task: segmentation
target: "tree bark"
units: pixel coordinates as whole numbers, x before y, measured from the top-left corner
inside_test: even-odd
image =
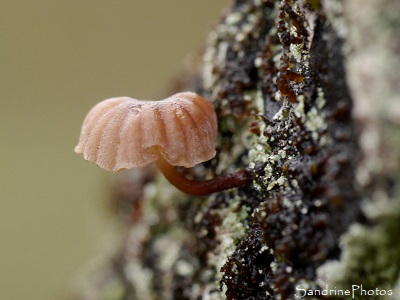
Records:
[[[362,285],[361,289],[355,291],[355,299],[364,299],[361,290],[374,291],[370,299],[380,299],[376,289],[400,295],[400,243],[397,235],[400,230],[400,106],[399,98],[400,2],[395,0],[236,0],[227,9],[220,23],[210,34],[197,72],[175,83],[174,90],[194,90],[214,103],[219,118],[219,145],[216,158],[187,172],[194,177],[214,176],[247,167],[252,175],[252,184],[205,197],[189,197],[176,190],[152,170],[134,170],[121,175],[117,180],[114,210],[120,221],[115,249],[105,257],[102,264],[87,274],[87,282],[78,299],[294,299],[305,290],[310,293],[307,299],[323,299],[315,292],[327,287],[352,291],[352,285]],[[335,295],[333,299],[349,299]]]

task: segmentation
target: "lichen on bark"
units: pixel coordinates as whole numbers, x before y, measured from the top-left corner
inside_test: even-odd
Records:
[[[395,237],[400,207],[395,201],[399,201],[399,123],[394,109],[380,114],[373,110],[362,114],[365,96],[372,103],[378,100],[361,92],[368,87],[348,76],[372,76],[374,72],[359,65],[360,55],[371,55],[371,49],[356,38],[368,33],[360,31],[376,17],[377,11],[384,15],[390,12],[378,7],[380,2],[393,6],[396,1],[384,0],[380,1],[298,0],[235,0],[225,12],[219,25],[210,33],[198,72],[189,79],[174,85],[178,89],[192,89],[209,98],[215,105],[219,124],[219,144],[216,158],[187,172],[197,178],[229,172],[246,167],[252,174],[252,185],[200,198],[185,196],[149,171],[133,171],[122,174],[117,184],[115,201],[121,225],[115,235],[120,236],[116,249],[90,277],[80,299],[294,299],[297,285],[311,290],[320,288],[327,284],[347,288],[366,273],[365,286],[392,289],[399,285],[400,244]],[[397,73],[383,68],[377,80],[389,79],[385,105],[395,106],[398,99]],[[383,30],[388,53],[393,54],[400,43],[394,34],[399,27],[394,19]],[[357,9],[357,4],[369,8],[369,20],[357,22],[348,17]],[[385,143],[386,149],[369,140],[374,137]],[[365,263],[372,256],[376,259],[375,268]],[[394,163],[388,163],[385,157],[389,157]]]

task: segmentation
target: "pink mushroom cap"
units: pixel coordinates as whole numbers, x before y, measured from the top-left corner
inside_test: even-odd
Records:
[[[160,101],[146,101],[138,100],[127,97],[119,97],[107,99],[94,106],[89,112],[84,120],[78,144],[74,150],[78,153],[83,153],[84,158],[107,170],[115,172],[119,170],[145,166],[156,160],[161,156],[170,164],[175,166],[192,167],[197,164],[212,159],[216,153],[215,149],[217,141],[217,119],[213,104],[197,94],[190,92],[182,92]]]

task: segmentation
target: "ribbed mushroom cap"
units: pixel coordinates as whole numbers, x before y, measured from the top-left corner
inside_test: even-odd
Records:
[[[79,142],[74,151],[83,154],[84,158],[109,171],[118,171],[122,169],[129,169],[135,167],[143,167],[156,160],[160,155],[172,165],[178,166],[191,167],[214,157],[217,138],[217,121],[214,106],[201,96],[191,92],[182,92],[160,101],[143,101],[125,97],[107,99],[97,104],[90,110],[83,123]]]

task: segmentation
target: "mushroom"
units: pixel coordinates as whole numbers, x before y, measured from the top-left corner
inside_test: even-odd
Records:
[[[242,186],[250,182],[250,174],[245,170],[241,170],[234,174],[230,174],[207,180],[201,181],[188,179],[176,170],[174,166],[190,167],[213,158],[216,154],[215,148],[217,141],[217,118],[213,105],[201,96],[191,92],[182,92],[160,101],[143,101],[125,97],[110,98],[99,103],[90,110],[83,123],[79,142],[75,149],[75,153],[83,153],[84,158],[109,171],[117,172],[121,170],[137,167],[143,167],[154,162],[167,179],[176,187],[186,193],[194,195],[205,195],[230,188]]]

